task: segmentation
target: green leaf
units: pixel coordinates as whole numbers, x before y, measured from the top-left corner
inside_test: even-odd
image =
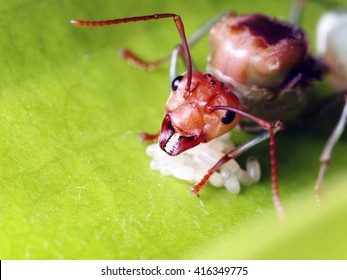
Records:
[[[180,41],[172,20],[135,23],[103,28],[83,28],[70,25],[70,19],[106,19],[165,12],[179,13],[183,18],[188,36],[193,33],[199,26],[218,13],[227,10],[241,12],[262,12],[286,19],[291,1],[216,1],[209,0],[191,1],[147,1],[145,6],[133,1],[90,1],[44,0],[24,1],[1,1],[0,55],[0,153],[0,259],[177,259],[196,258],[217,259],[221,258],[246,259],[345,259],[347,255],[346,230],[347,207],[346,172],[346,133],[337,145],[326,177],[324,198],[321,207],[316,206],[313,188],[319,164],[318,157],[327,137],[335,123],[337,114],[311,126],[289,129],[278,136],[278,157],[282,198],[288,219],[280,222],[272,206],[267,142],[247,152],[262,161],[263,177],[259,184],[246,188],[237,196],[230,195],[227,191],[207,186],[201,194],[201,201],[190,195],[189,184],[170,177],[164,177],[149,168],[149,159],[145,153],[145,144],[137,140],[139,131],[156,132],[160,128],[165,102],[169,91],[168,64],[151,73],[129,67],[116,53],[123,47],[130,47],[142,56],[150,60],[166,55]],[[308,1],[302,24],[314,41],[314,28],[319,16],[325,9],[324,4]],[[205,68],[208,46],[205,37],[191,53],[200,70]],[[240,132],[234,132],[236,141],[250,137]]]

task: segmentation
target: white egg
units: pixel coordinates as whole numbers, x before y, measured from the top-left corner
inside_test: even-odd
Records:
[[[161,150],[158,143],[148,146],[145,152],[152,158],[150,166],[154,170],[158,170],[163,176],[167,176],[171,175],[179,179],[194,183],[200,181],[210,168],[223,156],[225,152],[230,151],[235,145],[230,139],[230,133],[219,137],[207,143],[201,144],[193,148],[188,150],[177,156],[170,157],[165,152]],[[240,185],[249,185],[256,182],[260,179],[260,167],[258,162],[254,158],[247,162],[246,170],[243,170],[235,160],[230,160],[221,167],[220,171],[214,173],[209,180],[211,185],[217,187],[226,187],[229,192],[236,194],[240,192]]]

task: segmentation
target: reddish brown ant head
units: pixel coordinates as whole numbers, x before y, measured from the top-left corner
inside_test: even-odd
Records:
[[[190,91],[186,91],[187,77],[187,73],[174,79],[172,83],[172,90],[166,104],[166,114],[163,121],[159,139],[160,147],[167,153],[172,156],[177,155],[201,143],[209,141],[226,133],[239,123],[241,119],[240,115],[230,111],[220,110],[211,110],[216,106],[228,106],[241,110],[238,98],[213,76],[209,74],[205,74],[193,70]]]
[[[211,52],[209,58],[209,70],[221,80],[221,76],[228,77],[233,85],[238,84],[251,87],[276,88],[283,86],[288,80],[293,72],[305,60],[307,53],[307,40],[304,32],[295,25],[266,16],[258,14],[240,15],[229,14],[213,27],[210,33],[210,38]]]

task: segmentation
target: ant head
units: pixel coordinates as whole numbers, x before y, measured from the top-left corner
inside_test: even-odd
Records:
[[[230,131],[233,127],[239,123],[241,116],[231,111],[219,110],[212,110],[216,106],[228,106],[241,110],[238,98],[213,76],[209,74],[205,74],[193,70],[190,91],[186,90],[188,76],[187,72],[175,78],[172,83],[172,90],[166,104],[166,113],[163,121],[159,139],[160,146],[164,151],[170,155],[177,155],[201,143],[209,141]]]

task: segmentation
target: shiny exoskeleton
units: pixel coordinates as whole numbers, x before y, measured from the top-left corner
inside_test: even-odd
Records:
[[[170,155],[177,155],[184,151],[201,143],[204,143],[224,134],[236,126],[241,121],[241,116],[230,111],[209,110],[216,106],[229,106],[241,110],[241,106],[237,97],[222,83],[210,74],[204,74],[197,71],[193,71],[191,84],[189,92],[185,90],[187,74],[176,77],[172,83],[172,90],[166,104],[166,112],[159,137],[159,143],[161,148]]]
[[[308,90],[313,81],[320,78],[325,70],[325,66],[312,56],[309,51],[306,34],[297,25],[259,14],[238,15],[228,13],[210,30],[210,52],[207,69],[211,73],[233,90],[239,98],[244,110],[258,116],[271,120],[281,119],[286,122],[291,121],[296,118],[305,108],[309,100],[310,94]]]

